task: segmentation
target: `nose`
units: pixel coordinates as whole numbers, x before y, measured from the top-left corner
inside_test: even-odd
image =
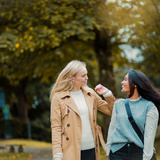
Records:
[[[123,84],[124,80],[120,82],[122,83],[120,84]]]
[[[86,74],[86,78],[88,81],[88,76]]]

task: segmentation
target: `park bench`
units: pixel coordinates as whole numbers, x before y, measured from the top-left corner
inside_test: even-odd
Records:
[[[0,145],[0,151],[2,151],[3,152],[6,148],[6,146],[4,145]]]
[[[16,152],[15,151],[15,147],[17,146],[18,148],[18,152],[21,153],[24,151],[23,148],[24,144],[10,144],[5,146],[9,146],[10,148],[9,152],[12,153]]]

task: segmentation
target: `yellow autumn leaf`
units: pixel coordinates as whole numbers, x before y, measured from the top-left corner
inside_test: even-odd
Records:
[[[81,7],[80,11],[84,11],[83,7],[82,9]]]
[[[19,51],[22,53],[25,51],[22,49]]]
[[[33,28],[34,27],[29,27],[29,31],[30,29],[32,32]]]
[[[46,31],[47,29],[47,27],[44,27],[43,30]]]
[[[16,157],[14,154],[12,158],[15,159]]]
[[[52,33],[51,38],[54,38],[56,36],[53,34]]]
[[[18,43],[16,43],[15,46],[15,48],[19,48],[20,44]]]
[[[0,12],[0,16],[4,16],[5,14],[3,11],[1,14]]]
[[[6,27],[6,31],[10,30],[8,29],[10,28]]]

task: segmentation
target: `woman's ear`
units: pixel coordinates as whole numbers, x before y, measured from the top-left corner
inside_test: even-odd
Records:
[[[74,78],[70,75],[69,78],[71,80]]]
[[[71,82],[74,83],[74,77],[73,76],[69,76]]]

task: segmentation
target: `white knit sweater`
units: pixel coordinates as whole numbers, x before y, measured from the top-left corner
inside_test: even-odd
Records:
[[[95,147],[94,140],[92,132],[91,125],[90,121],[88,108],[85,100],[84,95],[81,89],[80,91],[74,92],[70,92],[71,97],[72,97],[75,102],[78,109],[80,113],[82,127],[82,131],[81,146],[81,150],[85,150],[90,149]]]

